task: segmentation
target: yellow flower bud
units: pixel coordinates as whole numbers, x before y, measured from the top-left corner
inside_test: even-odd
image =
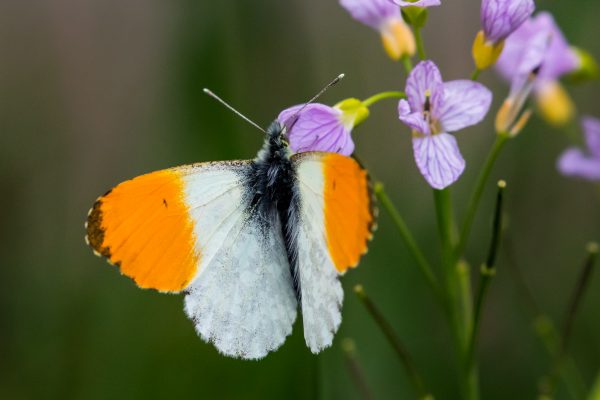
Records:
[[[561,84],[557,80],[543,84],[539,89],[537,95],[537,104],[543,118],[550,124],[559,127],[566,125],[573,117],[575,113],[575,105],[567,92]]]
[[[583,83],[600,78],[600,69],[597,62],[592,54],[585,50],[577,47],[572,47],[573,52],[575,53],[579,61],[579,65],[577,69],[568,75],[566,79],[572,83]]]
[[[389,57],[396,61],[401,59],[404,55],[412,56],[416,53],[416,45],[413,33],[406,23],[401,19],[395,18],[387,21],[380,30],[383,46]]]
[[[343,112],[341,119],[342,122],[347,129],[351,129],[356,126],[363,122],[368,118],[370,113],[368,108],[363,105],[362,101],[355,98],[348,98],[336,104],[334,108],[338,109]]]
[[[492,43],[487,40],[483,31],[479,31],[474,41],[472,49],[472,55],[477,69],[484,70],[495,64],[503,51],[504,45],[504,40],[497,43]]]

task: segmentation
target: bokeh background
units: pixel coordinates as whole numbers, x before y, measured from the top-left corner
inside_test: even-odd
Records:
[[[412,394],[400,363],[350,288],[362,282],[410,350],[438,399],[457,398],[456,367],[445,322],[424,282],[385,213],[381,214],[378,233],[360,267],[343,278],[346,295],[342,325],[332,348],[315,357],[304,346],[300,322],[283,347],[258,363],[224,358],[197,337],[182,308],[182,297],[140,290],[108,264],[93,256],[83,241],[85,214],[97,196],[121,181],[145,172],[198,161],[254,157],[262,141],[259,133],[202,93],[202,87],[209,87],[261,124],[266,126],[284,107],[304,101],[338,73],[346,72],[346,79],[321,99],[332,104],[349,96],[364,98],[379,91],[403,89],[405,77],[401,66],[388,60],[374,32],[352,20],[335,0],[263,0],[259,1],[147,0],[24,1],[4,0],[0,3],[0,396],[5,399],[216,398],[356,399],[360,397],[345,365],[340,343],[345,336],[356,340],[359,360],[375,399],[411,398]],[[541,308],[560,323],[583,259],[586,242],[600,239],[600,207],[595,187],[585,182],[565,179],[555,171],[556,158],[569,142],[563,132],[549,128],[536,117],[518,139],[510,142],[495,169],[466,254],[476,268],[483,259],[489,239],[494,179],[508,180],[507,207],[509,226],[506,243]],[[548,370],[549,360],[539,341],[532,335],[531,322],[506,266],[509,258],[503,250],[483,321],[480,359],[482,391],[486,399],[533,398],[538,378]],[[435,261],[438,247],[431,191],[415,169],[408,131],[398,123],[393,100],[373,107],[371,118],[354,132],[358,153],[376,178],[382,180],[428,255]],[[470,46],[479,26],[479,0],[447,0],[444,6],[431,11],[425,37],[428,55],[439,63],[446,79],[464,78],[471,72]],[[570,349],[589,386],[600,367],[600,274],[596,274],[576,322]],[[600,56],[598,0],[539,0],[538,8],[551,10],[572,42]],[[494,138],[491,115],[483,124],[457,134],[469,168],[453,189],[459,218],[479,168]],[[600,116],[599,82],[569,88],[582,113]],[[507,86],[492,73],[484,73],[481,80],[495,90],[495,109],[507,92]],[[558,398],[568,398],[562,385]]]

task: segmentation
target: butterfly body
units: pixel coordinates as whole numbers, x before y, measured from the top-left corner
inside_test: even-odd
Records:
[[[265,143],[254,160],[201,163],[154,172],[122,183],[97,200],[88,216],[86,239],[97,254],[105,257],[140,286],[166,292],[186,292],[185,312],[194,322],[198,334],[205,340],[213,343],[221,353],[234,357],[257,359],[278,348],[291,332],[298,308],[302,311],[307,345],[315,353],[330,345],[341,321],[342,290],[338,276],[357,264],[374,229],[374,210],[366,171],[353,159],[333,153],[310,152],[293,155],[288,147],[284,127],[276,121],[266,130]]]

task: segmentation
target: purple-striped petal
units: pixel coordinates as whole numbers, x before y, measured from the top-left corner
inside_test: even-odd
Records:
[[[593,181],[600,181],[600,159],[598,158],[586,157],[580,149],[570,148],[563,153],[559,159],[557,167],[562,174],[566,176],[577,177]]]
[[[437,66],[431,61],[422,61],[414,68],[407,79],[406,88],[406,94],[410,107],[413,112],[423,112],[427,95],[431,96],[430,97],[431,110],[440,110],[444,95],[444,88],[441,74]]]
[[[441,5],[441,1],[439,0],[424,0],[410,1],[396,0],[392,0],[393,2],[401,7],[410,7],[408,6],[424,7],[437,6]]]
[[[435,135],[413,136],[413,147],[415,160],[418,168],[428,183],[435,189],[443,189],[456,181],[465,169],[465,162],[461,154],[456,141],[453,135],[446,133],[441,133]]]
[[[585,136],[587,146],[590,152],[594,158],[600,159],[600,120],[592,117],[584,117],[582,121],[583,128]]]
[[[431,134],[429,125],[424,117],[423,112],[412,112],[409,104],[406,100],[402,99],[399,103],[398,107],[399,119],[413,130],[427,135]]]
[[[481,11],[481,23],[487,40],[495,43],[505,39],[525,22],[532,14],[535,9],[535,4],[533,0],[483,0]]]
[[[539,82],[554,81],[578,68],[580,60],[567,42],[564,36],[556,24],[552,15],[546,12],[542,12],[531,18],[506,39],[504,50],[497,64],[498,70],[508,81],[512,81],[516,76],[526,75],[536,68]]]
[[[453,132],[478,123],[485,117],[490,107],[492,99],[492,93],[486,87],[479,83],[467,80],[458,80],[444,83],[444,98],[441,109],[438,111],[439,119],[442,129],[446,132]]]
[[[374,29],[379,30],[384,22],[388,19],[393,17],[397,18],[401,18],[399,8],[388,0],[340,0],[340,5],[348,11],[354,19],[373,28]]]
[[[342,111],[322,104],[315,103],[307,106],[301,113],[293,124],[288,132],[288,139],[290,144],[290,148],[295,152],[320,151],[333,152],[345,155],[351,155],[354,150],[354,144],[350,135],[350,129],[344,126],[341,120]],[[278,117],[278,121],[282,124],[288,125],[293,121],[289,121],[303,105],[298,105],[289,108],[281,112]]]

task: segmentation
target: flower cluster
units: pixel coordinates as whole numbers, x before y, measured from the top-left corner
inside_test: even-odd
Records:
[[[411,130],[414,158],[418,169],[430,186],[436,189],[443,189],[457,181],[465,169],[466,163],[460,152],[454,133],[481,122],[488,113],[492,100],[492,93],[476,80],[479,72],[494,64],[500,75],[510,83],[510,93],[496,115],[496,132],[511,138],[521,131],[531,116],[531,110],[526,108],[529,96],[533,93],[541,116],[554,125],[560,126],[572,119],[575,113],[575,106],[559,81],[563,77],[583,69],[581,52],[570,46],[551,15],[545,11],[533,16],[535,5],[534,0],[481,0],[481,27],[473,46],[473,55],[477,69],[471,80],[459,80],[444,82],[438,66],[432,60],[423,60],[413,68],[409,63],[405,88],[398,105],[398,119]],[[284,110],[278,118],[282,124],[296,116],[288,132],[290,146],[294,152],[326,151],[349,155],[353,153],[355,146],[351,136],[352,130],[369,116],[370,102],[351,98],[332,106],[321,104],[300,105]],[[385,51],[394,60],[410,58],[415,55],[418,44],[413,33],[423,27],[428,7],[441,5],[440,0],[403,1],[399,0],[340,0],[340,4],[355,19],[380,33]],[[593,121],[587,118],[585,124],[591,156],[584,156],[580,150],[570,150],[561,158],[560,169],[566,174],[590,177],[594,174],[580,172],[598,166],[598,156],[593,137]]]

